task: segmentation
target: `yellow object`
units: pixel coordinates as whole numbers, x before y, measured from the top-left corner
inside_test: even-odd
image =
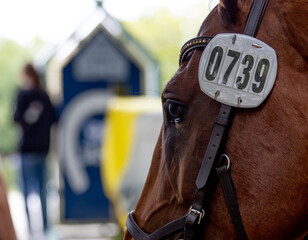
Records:
[[[102,153],[102,163],[101,172],[104,189],[106,195],[111,201],[113,203],[116,215],[122,227],[124,227],[128,209],[126,209],[120,190],[123,178],[131,162],[132,153],[134,149],[136,131],[138,127],[137,124],[139,116],[148,113],[161,113],[161,103],[160,98],[156,97],[115,97],[108,102],[103,140]]]

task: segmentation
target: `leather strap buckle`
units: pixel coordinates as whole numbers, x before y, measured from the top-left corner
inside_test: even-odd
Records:
[[[217,165],[217,168],[216,169],[224,164],[226,164],[226,166],[227,170],[229,170],[231,165],[231,161],[228,155],[226,154],[221,154],[219,161]],[[224,162],[224,158],[226,161],[227,162]]]
[[[192,213],[198,215],[198,225],[200,224],[202,219],[205,215],[205,211],[203,209],[200,211],[192,208],[192,205],[189,210],[189,213]]]

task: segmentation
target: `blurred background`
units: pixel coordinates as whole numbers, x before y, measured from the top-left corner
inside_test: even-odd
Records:
[[[162,121],[162,117],[159,97],[164,86],[178,68],[178,57],[181,46],[189,39],[195,37],[202,22],[211,9],[218,3],[214,0],[192,0],[188,1],[168,0],[132,0],[128,1],[120,0],[17,0],[13,1],[3,0],[0,4],[0,168],[2,177],[7,187],[9,203],[14,226],[18,239],[122,239],[126,214],[134,208],[145,180]],[[40,207],[40,197],[34,194],[24,198],[21,189],[21,159],[18,146],[23,129],[13,121],[17,95],[20,88],[21,71],[26,62],[32,62],[40,78],[42,87],[49,95],[58,120],[51,128],[51,142],[47,159],[47,177],[46,188],[48,228],[44,230],[42,226],[42,215]],[[27,218],[25,207],[26,201],[30,210]],[[33,222],[29,228],[28,219]]]

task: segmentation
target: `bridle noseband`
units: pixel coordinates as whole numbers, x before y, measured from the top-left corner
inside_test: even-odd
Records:
[[[200,230],[200,226],[205,218],[207,212],[205,210],[208,205],[211,189],[215,182],[215,169],[218,174],[227,206],[236,235],[238,239],[248,239],[242,221],[230,172],[230,159],[226,154],[222,154],[227,135],[228,129],[232,120],[233,108],[221,103],[221,107],[215,121],[212,133],[205,156],[202,162],[196,182],[196,191],[193,203],[189,210],[188,214],[165,225],[151,234],[145,234],[135,221],[133,215],[133,211],[129,213],[126,222],[127,229],[134,239],[139,240],[160,240],[169,238],[178,233],[184,232],[184,240],[188,240],[201,239],[202,237]],[[245,25],[244,34],[254,37],[257,32],[267,5],[268,0],[255,0],[252,5],[250,12]],[[198,48],[205,48],[212,38],[210,37],[196,37],[185,43],[181,50],[179,58],[180,64],[184,62],[189,52]]]

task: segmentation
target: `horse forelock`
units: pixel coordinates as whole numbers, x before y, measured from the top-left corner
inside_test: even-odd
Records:
[[[239,9],[237,0],[221,0],[219,6],[219,13],[225,25],[233,24],[237,22],[237,18]]]
[[[233,25],[237,25],[241,24],[242,20],[242,19],[246,19],[247,15],[247,14],[252,3],[252,0],[220,0],[218,7],[218,11],[223,25],[226,29],[231,29],[235,26]],[[247,13],[243,15],[243,13]]]

